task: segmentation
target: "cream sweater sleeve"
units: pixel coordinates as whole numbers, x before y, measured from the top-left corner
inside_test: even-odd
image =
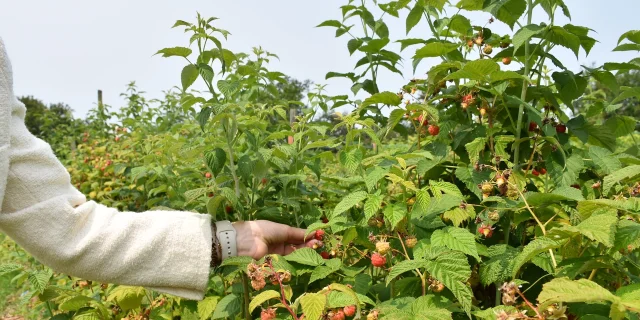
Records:
[[[0,231],[6,234],[37,259],[57,271],[89,280],[144,287],[194,300],[201,300],[206,290],[209,278],[212,238],[209,215],[174,211],[143,212],[139,213],[121,212],[87,200],[70,182],[70,177],[63,165],[56,158],[48,144],[32,135],[24,125],[25,106],[16,99],[12,91],[12,69],[0,38]]]

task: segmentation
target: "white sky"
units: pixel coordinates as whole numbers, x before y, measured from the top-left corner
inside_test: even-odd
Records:
[[[120,95],[131,80],[152,99],[162,97],[162,91],[180,84],[180,72],[184,64],[181,59],[152,56],[161,48],[188,45],[188,37],[179,30],[170,28],[177,19],[193,21],[197,10],[204,16],[218,16],[217,26],[233,33],[223,45],[233,51],[249,52],[253,46],[259,46],[278,55],[281,60],[271,63],[271,69],[280,71],[299,79],[309,79],[317,83],[328,83],[329,94],[348,94],[350,85],[346,80],[323,80],[327,71],[350,72],[359,57],[350,57],[346,48],[347,37],[335,39],[333,28],[314,28],[323,20],[341,18],[339,6],[346,4],[346,0],[278,0],[274,1],[242,0],[225,1],[217,0],[202,1],[136,0],[84,1],[78,0],[0,0],[0,35],[4,40],[13,64],[16,95],[33,95],[47,103],[64,102],[74,108],[76,116],[83,116],[96,102],[98,89],[103,89],[105,103],[118,107],[124,103]],[[592,36],[599,41],[587,58],[582,51],[578,61],[568,49],[561,48],[554,53],[570,70],[579,71],[579,66],[610,61],[627,61],[638,56],[637,52],[611,52],[621,34],[630,29],[640,29],[637,17],[640,7],[640,0],[565,0],[572,14],[572,24],[590,27],[596,31]],[[379,81],[380,90],[395,91],[412,76],[411,58],[417,46],[403,51],[405,79],[393,74],[385,74]],[[389,16],[386,20],[391,30],[392,41],[404,38],[406,10],[399,20]],[[424,20],[407,37],[428,39],[432,36]],[[485,12],[466,15],[472,19],[472,24],[483,25],[491,16]],[[416,76],[423,75],[436,60],[421,63]],[[507,33],[508,27],[497,21],[489,27],[500,33]],[[556,24],[568,23],[566,19],[557,17]],[[455,13],[452,9],[448,9],[449,16]],[[543,12],[539,17],[547,18]]]

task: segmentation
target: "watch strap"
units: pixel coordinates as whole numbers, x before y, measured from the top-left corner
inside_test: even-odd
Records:
[[[223,260],[229,257],[237,256],[237,248],[236,231],[230,221],[215,221],[216,229],[216,235],[219,241],[220,246]]]

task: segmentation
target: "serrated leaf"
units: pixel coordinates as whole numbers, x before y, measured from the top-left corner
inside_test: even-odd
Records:
[[[472,206],[467,206],[467,208],[463,209],[459,207],[447,211],[443,213],[443,219],[447,220],[451,220],[454,226],[458,227],[465,221],[475,217],[475,212]]]
[[[479,160],[480,154],[485,148],[487,140],[487,139],[483,137],[479,137],[470,142],[465,145],[465,149],[466,149],[469,155],[469,158],[471,163],[475,163]]]
[[[241,303],[240,299],[237,295],[233,294],[228,294],[222,298],[217,304],[212,316],[211,319],[217,319],[230,317],[234,317],[241,312]]]
[[[454,227],[448,227],[443,229],[435,230],[431,237],[431,246],[443,246],[453,250],[459,251],[474,257],[477,261],[481,261],[476,248],[475,236],[466,229]]]
[[[515,24],[525,11],[527,6],[525,0],[494,0],[490,1],[486,1],[483,10],[489,12],[499,20],[507,24],[513,29],[514,24]]]
[[[374,94],[370,97],[364,100],[359,108],[365,108],[372,105],[378,104],[382,104],[386,105],[395,106],[399,105],[402,99],[395,93],[387,91]]]
[[[471,269],[465,255],[459,252],[453,251],[439,253],[435,260],[427,261],[426,269],[429,273],[438,280],[442,282],[448,289],[452,291],[454,295],[462,305],[465,312],[470,313],[473,295],[470,289],[465,284],[471,275]]]
[[[214,296],[209,296],[198,302],[197,307],[198,315],[201,320],[204,320],[209,318],[213,313],[220,299],[220,297]]]
[[[326,266],[319,266],[314,269],[312,273],[308,283],[312,283],[318,280],[323,279],[335,272],[339,270],[342,265],[341,261],[338,259],[330,259],[325,262]]]
[[[106,300],[116,303],[121,309],[125,310],[129,310],[137,308],[141,305],[142,300],[145,295],[145,289],[141,287],[123,286],[119,286],[112,290]]]
[[[1,276],[5,274],[21,270],[23,269],[23,266],[15,263],[6,263],[0,265],[0,276]]]
[[[422,16],[423,16],[424,8],[422,4],[418,3],[415,4],[415,5],[410,11],[406,19],[406,34],[408,34],[412,28],[416,26],[419,22],[420,21]]]
[[[607,149],[596,146],[589,146],[589,155],[592,160],[597,167],[605,174],[610,174],[620,169],[621,168],[621,164],[619,160],[613,156],[611,152]]]
[[[514,52],[517,52],[518,48],[528,42],[532,37],[537,35],[541,33],[544,29],[544,28],[538,25],[534,24],[530,24],[520,29],[514,34],[512,44],[513,42],[514,49],[513,47]]]
[[[382,206],[383,200],[384,199],[382,195],[373,194],[369,194],[367,199],[364,205],[364,209],[365,219],[369,219],[376,215]]]
[[[336,216],[341,214],[348,210],[368,197],[368,193],[364,191],[356,191],[344,197],[336,206],[333,211],[332,216]]]
[[[44,271],[40,271],[34,272],[29,273],[28,279],[34,289],[40,294],[42,294],[49,284],[49,281],[53,275],[52,270],[48,270]]]
[[[435,198],[441,198],[442,194],[446,194],[463,199],[462,193],[457,186],[449,182],[443,181],[436,181],[430,180],[429,183],[430,187]]]
[[[188,57],[192,52],[192,50],[188,48],[182,47],[173,47],[171,48],[165,48],[160,50],[155,54],[162,54],[162,57],[172,57],[170,56]]]
[[[306,293],[301,297],[300,301],[302,308],[303,313],[305,314],[305,319],[312,320],[319,320],[323,314],[326,304],[326,299],[325,295],[318,293]]]
[[[432,42],[415,51],[414,59],[419,59],[431,57],[438,57],[444,55],[457,49],[458,48],[458,44],[446,42]]]
[[[545,308],[553,303],[592,302],[603,302],[605,301],[614,302],[620,299],[606,289],[594,282],[586,279],[582,279],[573,281],[567,278],[556,278],[543,285],[543,288],[537,299],[541,305],[540,307]]]
[[[590,239],[601,243],[608,247],[612,247],[614,245],[616,229],[616,225],[618,221],[617,217],[607,214],[600,214],[596,215],[593,215],[579,224],[576,228],[579,232],[586,236]]]
[[[375,188],[377,184],[380,179],[384,178],[384,177],[388,171],[380,167],[375,167],[374,169],[369,172],[365,178],[365,183],[369,192],[372,192]]]
[[[640,247],[640,224],[633,221],[625,220],[620,220],[618,226],[617,231],[615,235],[615,250],[627,249],[629,245],[634,250]]]
[[[390,222],[392,230],[406,217],[407,213],[407,209],[404,203],[397,203],[395,204],[386,206],[384,211],[384,215],[386,219]]]
[[[490,259],[484,262],[480,265],[479,275],[482,283],[487,286],[493,283],[506,281],[510,279],[513,268],[513,262],[519,253],[518,249],[512,247],[504,244],[500,244],[489,247],[488,252]]]
[[[195,82],[198,77],[199,73],[198,74],[198,69],[195,65],[191,64],[188,64],[188,65],[184,67],[181,73],[181,80],[183,91],[185,91]]]
[[[355,173],[360,166],[362,162],[363,156],[362,152],[358,147],[349,151],[344,150],[339,153],[339,159],[341,164],[351,173]]]
[[[316,251],[311,248],[301,248],[303,249],[298,249],[294,251],[290,254],[285,257],[286,261],[295,262],[306,265],[314,266],[318,266],[324,264],[324,260]]]
[[[271,299],[280,299],[282,295],[278,292],[274,290],[266,290],[255,296],[251,301],[249,305],[249,312],[253,312],[253,310],[265,302]]]
[[[515,278],[521,267],[535,256],[550,249],[552,249],[560,247],[562,243],[545,237],[541,237],[533,240],[525,246],[520,254],[514,259],[514,263],[511,276]]]
[[[395,278],[404,273],[409,271],[426,267],[426,261],[422,260],[403,260],[392,267],[389,273],[386,278],[386,283],[387,287]]]
[[[603,180],[602,189],[603,187],[603,194],[608,194],[612,187],[617,184],[627,179],[632,179],[640,175],[640,165],[633,165],[621,169],[605,177]]]
[[[64,300],[58,307],[59,309],[63,311],[76,311],[86,306],[92,301],[94,300],[89,297],[80,295]]]

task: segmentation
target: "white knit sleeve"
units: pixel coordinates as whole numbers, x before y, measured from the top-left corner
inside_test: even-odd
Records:
[[[5,176],[0,178],[0,229],[39,261],[57,271],[89,280],[144,287],[194,300],[202,300],[209,280],[212,240],[210,215],[175,211],[144,212],[140,213],[123,212],[89,201],[71,185],[69,174],[53,153],[49,145],[31,134],[24,125],[24,107],[6,87],[5,94],[0,94],[0,108],[10,112],[8,127],[0,128],[0,138],[9,136],[10,144],[0,148],[0,167],[4,167]],[[10,79],[10,68],[5,67],[2,73]],[[0,57],[4,53],[0,42]]]

